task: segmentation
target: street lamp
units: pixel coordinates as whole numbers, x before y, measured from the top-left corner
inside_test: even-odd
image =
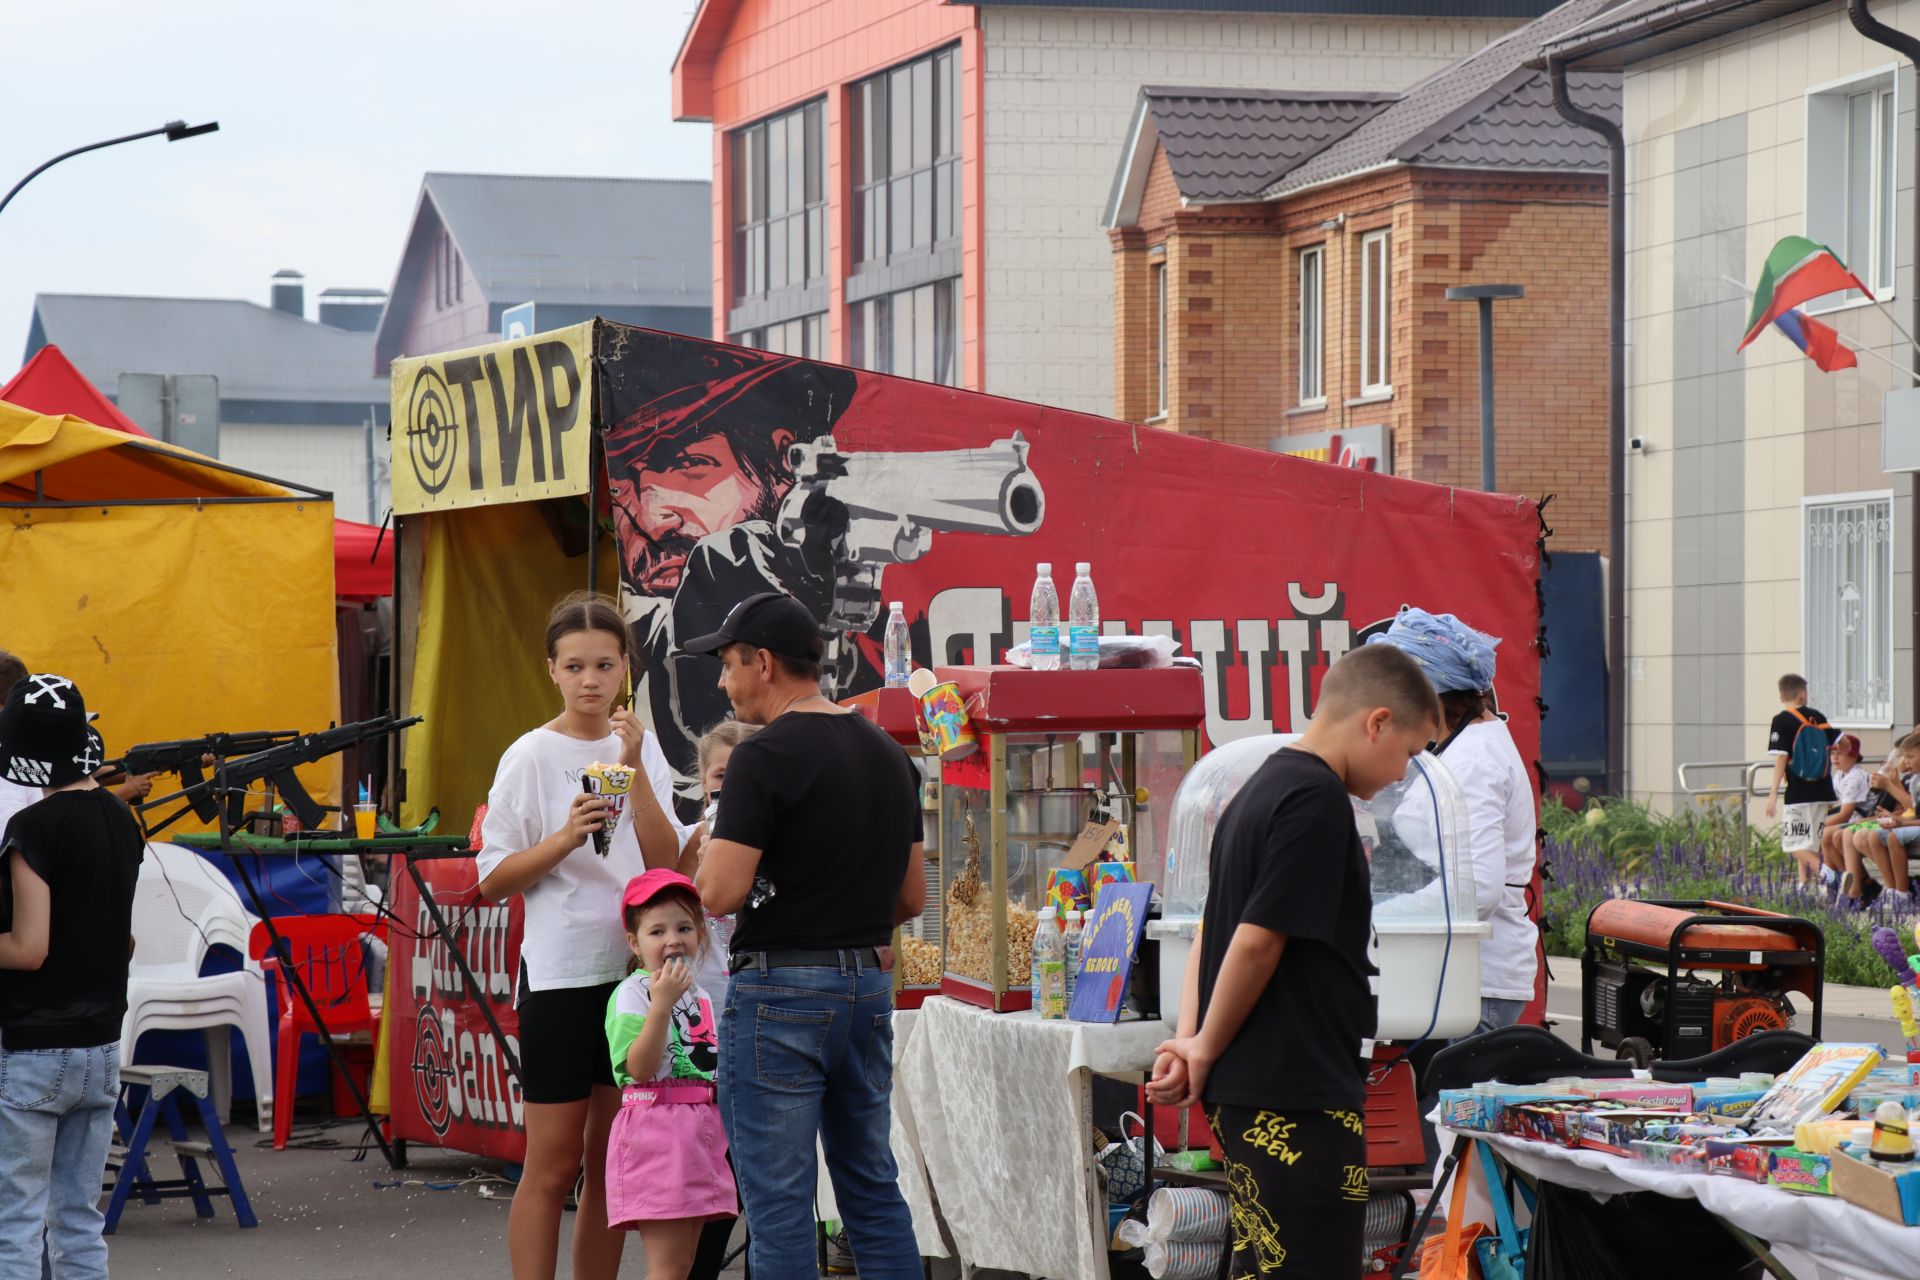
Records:
[[[145,138],[164,135],[170,143],[218,131],[218,122],[190,126],[176,119],[159,128],[97,142],[73,149],[56,156],[31,171],[0,199],[0,211],[4,209],[14,196],[35,177],[60,162],[84,153]]]
[[[1524,286],[1506,284],[1457,287],[1448,288],[1445,295],[1449,301],[1473,301],[1478,303],[1479,336],[1481,435],[1481,488],[1491,493],[1496,490],[1495,427],[1495,406],[1492,315],[1494,301],[1501,299],[1516,299],[1524,297]]]

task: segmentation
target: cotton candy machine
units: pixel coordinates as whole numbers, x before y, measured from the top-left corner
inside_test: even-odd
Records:
[[[1465,827],[1465,806],[1457,783],[1438,758],[1424,752],[1411,763],[1405,778],[1383,790],[1370,802],[1354,802],[1357,823],[1370,860],[1377,951],[1378,1039],[1402,1042],[1450,1038],[1471,1033],[1480,1018],[1479,950],[1491,927],[1477,919]],[[1278,734],[1241,739],[1213,749],[1188,772],[1176,793],[1168,833],[1161,919],[1148,924],[1149,935],[1160,939],[1162,1016],[1175,1021],[1184,970],[1206,899],[1212,841],[1220,817],[1239,790],[1268,757],[1298,735]]]

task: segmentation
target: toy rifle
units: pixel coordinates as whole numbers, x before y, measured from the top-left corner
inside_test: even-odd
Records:
[[[332,727],[313,733],[295,735],[289,740],[243,756],[221,759],[212,778],[188,785],[184,790],[140,806],[143,811],[175,800],[183,800],[198,814],[202,804],[213,806],[225,797],[228,826],[238,827],[243,819],[246,789],[255,781],[269,778],[304,827],[315,830],[324,822],[326,810],[314,801],[294,772],[296,768],[422,722],[422,717],[397,718],[389,715]],[[160,825],[162,830],[181,814],[176,814]]]
[[[179,777],[188,792],[205,783],[206,757],[218,759],[249,755],[294,741],[300,736],[296,730],[207,734],[198,738],[147,743],[134,746],[121,758],[105,762],[106,766],[120,769],[130,775],[173,774]],[[201,821],[210,822],[217,816],[211,794],[200,794],[190,805]]]

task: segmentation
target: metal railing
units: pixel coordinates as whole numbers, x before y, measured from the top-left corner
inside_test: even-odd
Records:
[[[1676,768],[1679,791],[1690,797],[1713,797],[1739,795],[1742,802],[1736,805],[1740,830],[1740,850],[1744,866],[1750,842],[1749,811],[1751,799],[1766,796],[1769,791],[1760,785],[1761,775],[1771,773],[1773,761],[1769,759],[1757,761],[1734,761],[1682,763]],[[1736,771],[1739,780],[1738,785],[1728,782],[1689,782],[1689,770],[1697,773],[1716,772],[1723,774]]]

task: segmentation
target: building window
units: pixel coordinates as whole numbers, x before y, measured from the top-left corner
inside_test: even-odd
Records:
[[[1168,326],[1167,265],[1163,262],[1153,266],[1155,303],[1156,393],[1156,417],[1165,418],[1169,411],[1168,361]]]
[[[892,69],[852,86],[852,116],[855,264],[881,263],[955,239],[960,234],[958,50],[947,49]]]
[[[1894,285],[1897,109],[1895,77],[1887,72],[1808,95],[1808,165],[1807,228],[1809,237],[1827,245],[1881,298],[1890,295]],[[1834,301],[1845,303],[1863,296],[1851,289]]]
[[[733,335],[733,340],[739,345],[752,347],[774,353],[812,359],[826,359],[826,318],[824,314],[814,314]]]
[[[958,384],[958,281],[946,280],[869,299],[850,306],[850,363],[855,367],[952,386]]]
[[[433,249],[436,310],[444,310],[463,299],[463,283],[461,279],[461,259],[450,234],[443,229],[437,233]]]
[[[1323,313],[1324,295],[1323,286],[1324,246],[1318,246],[1300,251],[1298,268],[1299,296],[1299,400],[1302,405],[1324,404],[1323,361],[1324,339]]]
[[[1833,723],[1859,727],[1888,727],[1892,721],[1893,603],[1892,499],[1889,493],[1806,500],[1804,508],[1803,581],[1803,655],[1812,704],[1827,713]]]
[[[1361,245],[1361,395],[1389,394],[1392,390],[1390,375],[1390,240],[1388,231],[1379,231],[1364,236]]]
[[[733,248],[734,295],[736,302],[824,279],[826,272],[826,202],[824,184],[824,103],[818,101],[733,132],[731,142],[733,177]]]

